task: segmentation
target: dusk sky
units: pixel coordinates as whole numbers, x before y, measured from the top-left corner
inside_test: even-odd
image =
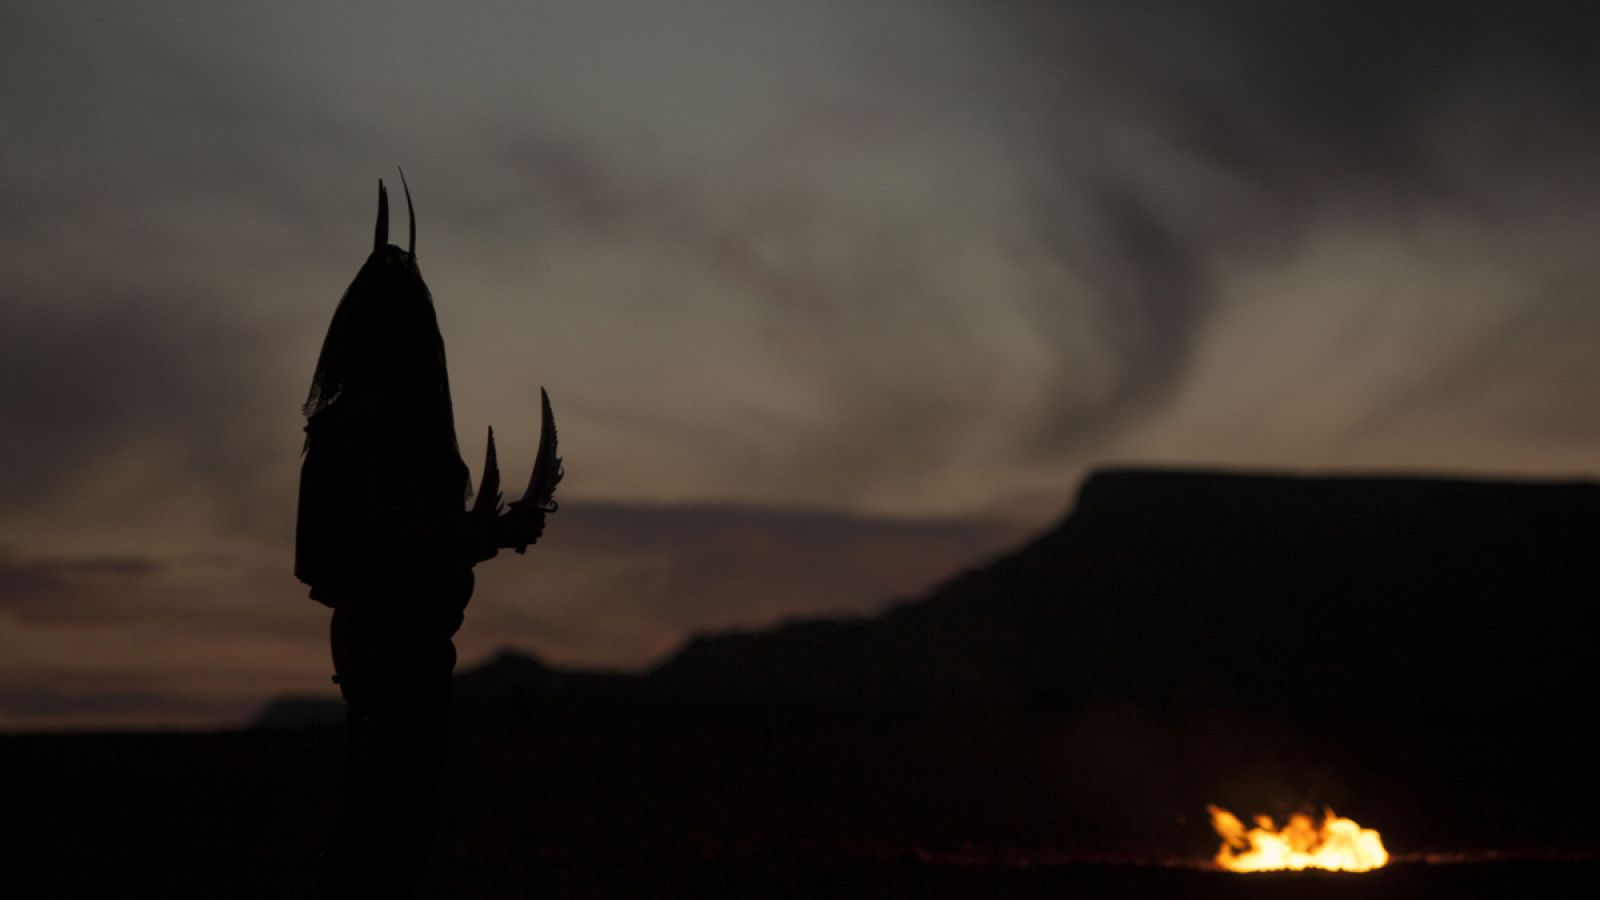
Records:
[[[869,613],[1013,546],[1060,518],[1084,472],[1110,462],[1591,478],[1600,467],[1600,29],[1600,7],[1579,3],[1004,2],[976,0],[522,2],[468,4],[10,3],[0,22],[0,728],[211,726],[241,722],[273,694],[331,692],[324,610],[291,574],[304,395],[334,306],[370,250],[377,180],[404,166],[417,205],[419,258],[449,351],[457,430],[475,480],[492,423],[510,493],[520,491],[535,449],[538,386],[550,389],[568,473],[543,542],[485,564],[458,643],[465,666],[513,646],[555,663],[640,668],[668,655],[690,633],[818,614]]]

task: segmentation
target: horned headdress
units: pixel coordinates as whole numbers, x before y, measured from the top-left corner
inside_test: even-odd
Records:
[[[329,328],[303,410],[307,418],[307,464],[303,470],[297,573],[314,585],[316,572],[342,570],[345,558],[365,552],[340,533],[354,530],[347,523],[373,520],[376,511],[350,509],[352,505],[377,505],[432,522],[459,521],[462,499],[470,493],[470,477],[456,441],[444,347],[430,293],[417,264],[415,211],[402,171],[409,222],[408,247],[390,245],[388,195],[381,179],[373,249],[340,301]],[[528,488],[521,498],[503,507],[492,428],[477,499],[466,519],[484,558],[501,546],[523,552],[541,532],[544,515],[557,509],[553,494],[563,475],[549,396],[541,389],[541,437]],[[361,493],[347,485],[353,480],[372,486]]]

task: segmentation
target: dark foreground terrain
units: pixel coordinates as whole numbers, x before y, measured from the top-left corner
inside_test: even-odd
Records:
[[[1530,897],[1592,897],[1596,867],[1546,863],[1512,863],[1436,866],[1397,864],[1380,872],[1357,875],[1326,873],[1275,873],[1240,875],[1194,869],[1116,864],[1065,864],[1010,868],[910,862],[826,862],[777,860],[738,864],[644,866],[612,873],[557,871],[510,886],[453,879],[439,883],[442,896],[666,897],[826,898],[1040,898],[1240,898],[1246,900],[1282,898],[1375,900],[1379,898]]]
[[[1354,797],[1374,786],[1358,778],[1335,790],[1351,792],[1346,811],[1383,831],[1391,851],[1416,861],[1425,852],[1493,849],[1506,857],[1445,864],[1402,862],[1373,875],[1231,875],[1202,868],[1217,846],[1203,815],[1204,800],[1239,789],[1237,775],[1202,776],[1193,792],[1174,786],[1182,772],[1123,773],[1065,751],[1068,733],[1041,724],[992,723],[967,735],[941,737],[924,727],[832,726],[807,732],[702,724],[652,729],[581,729],[547,733],[468,730],[456,741],[448,808],[426,895],[446,897],[1303,897],[1588,896],[1599,873],[1590,836],[1579,831],[1580,809],[1566,821],[1453,818],[1473,803],[1436,805],[1424,778],[1416,796]],[[6,897],[314,897],[316,858],[333,822],[339,744],[336,732],[256,732],[205,735],[16,736],[0,738],[0,790],[13,836],[5,847]],[[1086,764],[1108,780],[1097,787],[1073,772]],[[1294,777],[1258,766],[1253,779]]]

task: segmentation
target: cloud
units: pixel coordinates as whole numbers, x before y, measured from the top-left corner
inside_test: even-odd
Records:
[[[1591,329],[1571,303],[1549,302],[1552,292],[1578,298],[1596,290],[1588,249],[1600,233],[1593,209],[1600,193],[1591,161],[1600,150],[1600,131],[1583,110],[1600,74],[1575,34],[1595,24],[1596,11],[1581,4],[1539,3],[1513,10],[1482,4],[1337,4],[1312,9],[1244,1],[1156,5],[1134,12],[1110,3],[1032,5],[1029,45],[1095,101],[1096,118],[1045,117],[1037,128],[1054,143],[1067,186],[1040,204],[1061,216],[1076,179],[1124,185],[1172,252],[1182,275],[1151,294],[1190,303],[1128,318],[1167,326],[1128,355],[1125,376],[1146,389],[1119,396],[1111,415],[1059,428],[1035,450],[1105,458],[1319,467],[1396,467],[1501,471],[1572,471],[1597,450],[1579,395],[1590,378],[1571,350]],[[1160,253],[1130,252],[1116,272],[1162,272]],[[1116,219],[1099,215],[1084,232],[1095,235]]]
[[[102,730],[158,727],[213,727],[235,726],[245,723],[258,706],[249,699],[194,697],[167,690],[75,691],[36,686],[21,688],[0,688],[0,730],[82,729]]]
[[[23,106],[9,192],[31,199],[21,237],[46,259],[128,258],[110,274],[75,271],[42,294],[36,272],[11,272],[35,312],[69,296],[93,320],[75,328],[21,321],[49,341],[91,344],[149,311],[143,295],[124,301],[130,276],[173,286],[154,323],[204,322],[234,361],[233,407],[205,409],[212,429],[250,423],[248,439],[219,443],[216,462],[261,450],[225,477],[254,487],[247,503],[270,506],[287,469],[270,458],[293,444],[291,415],[330,307],[360,256],[376,153],[401,157],[418,182],[423,256],[452,348],[463,433],[519,413],[536,383],[554,387],[573,442],[601,464],[571,488],[595,498],[814,504],[796,485],[827,485],[824,502],[870,512],[947,515],[999,504],[1016,490],[1065,495],[1072,474],[1140,423],[1172,408],[1242,275],[1317,264],[1305,251],[1331,216],[1386,220],[1436,208],[1495,222],[1517,200],[1525,145],[1483,150],[1520,133],[1561,180],[1585,171],[1583,96],[1596,76],[1570,25],[1596,16],[1582,7],[1351,3],[1314,11],[1228,0],[1212,3],[900,4],[767,9],[704,1],[665,17],[641,3],[598,15],[547,7],[388,15],[198,10],[141,16],[126,29],[72,27],[38,11],[22,19],[11,65],[66,101]],[[206,339],[133,324],[129,352],[176,370],[148,393],[172,396],[215,375]],[[109,202],[138,211],[94,229]],[[380,75],[396,52],[405,61],[394,87]],[[64,249],[43,242],[27,222],[67,238]],[[39,441],[14,452],[40,469]],[[70,451],[54,468],[84,464]]]
[[[761,626],[788,617],[869,614],[1018,543],[1024,531],[1014,523],[981,519],[930,521],[882,519],[827,511],[725,506],[675,506],[573,502],[553,516],[544,539],[524,557],[509,552],[477,568],[478,588],[457,641],[464,666],[513,645],[565,664],[637,668],[655,662],[698,630]],[[118,722],[218,724],[279,692],[328,692],[327,613],[292,579],[287,546],[253,556],[41,556],[8,549],[0,554],[0,649],[11,667],[0,675],[0,727]]]
[[[67,482],[142,444],[152,444],[173,457],[173,480],[197,477],[240,483],[260,457],[251,448],[261,433],[245,413],[251,406],[263,339],[208,311],[201,299],[135,297],[86,301],[80,297],[33,297],[14,292],[0,309],[0,378],[10,387],[0,399],[0,420],[9,437],[0,453],[0,500],[10,504],[36,502],[70,486]]]
[[[102,621],[108,611],[108,599],[160,576],[165,572],[166,566],[158,560],[132,556],[92,556],[76,558],[23,558],[0,547],[0,610],[23,621]]]
[[[570,346],[550,357],[553,371],[585,369],[587,350],[610,342],[636,348],[634,367],[587,366],[616,389],[579,394],[577,415],[669,423],[699,436],[680,452],[666,427],[650,435],[661,460],[635,459],[602,472],[617,495],[731,496],[773,503],[803,503],[794,486],[826,484],[833,502],[873,511],[948,512],[993,503],[1008,478],[1047,492],[1092,458],[1120,453],[1126,436],[1174,411],[1244,304],[1295,301],[1261,295],[1251,283],[1271,279],[1300,291],[1313,276],[1332,280],[1318,296],[1330,320],[1349,321],[1376,301],[1450,317],[1434,286],[1448,283],[1455,249],[1410,233],[1441,219],[1457,232],[1538,232],[1525,207],[1559,215],[1563,187],[1589,197],[1581,147],[1595,144],[1578,111],[1594,73],[1553,4],[1510,13],[1357,3],[1311,12],[1255,3],[1167,4],[1136,13],[1111,3],[1020,5],[958,21],[932,20],[944,43],[895,42],[865,25],[841,65],[861,77],[847,88],[812,80],[798,102],[779,92],[770,115],[731,115],[714,133],[722,145],[691,142],[716,168],[599,140],[534,156],[530,177],[556,183],[582,159],[581,177],[566,177],[575,230],[553,238],[559,282],[597,297]],[[1361,229],[1413,256],[1406,282],[1368,283],[1321,253],[1342,250],[1327,232]],[[1424,367],[1451,368],[1462,348],[1435,342],[1388,348]],[[1224,343],[1263,372],[1275,335],[1241,335]],[[1332,459],[1344,436],[1333,435],[1326,451],[1285,455],[1282,464]],[[1498,273],[1520,265],[1519,254],[1488,246]],[[1519,289],[1482,301],[1508,312],[1526,300]],[[1524,163],[1524,148],[1499,134],[1522,134],[1539,160]],[[1510,142],[1501,154],[1476,149],[1484,140]]]
[[[882,519],[827,511],[724,506],[647,506],[624,504],[568,504],[552,519],[545,539],[524,558],[509,553],[479,568],[479,590],[462,633],[466,656],[489,652],[505,642],[530,647],[559,662],[636,666],[659,659],[696,631],[758,626],[795,616],[870,614],[917,593],[968,566],[1011,547],[1023,535],[1016,524],[980,519],[933,521]]]

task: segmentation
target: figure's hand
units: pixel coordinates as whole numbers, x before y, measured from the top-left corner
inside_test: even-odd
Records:
[[[535,507],[513,505],[498,521],[499,531],[496,543],[499,548],[515,549],[520,553],[529,545],[536,543],[542,535],[545,525],[545,512]]]
[[[529,545],[535,544],[542,536],[545,526],[545,520],[546,514],[541,510],[534,514],[524,530],[524,537]]]
[[[467,514],[466,527],[466,553],[474,565],[495,557],[498,553],[499,546],[498,537],[499,528],[497,518],[492,512],[487,516],[475,511]]]

